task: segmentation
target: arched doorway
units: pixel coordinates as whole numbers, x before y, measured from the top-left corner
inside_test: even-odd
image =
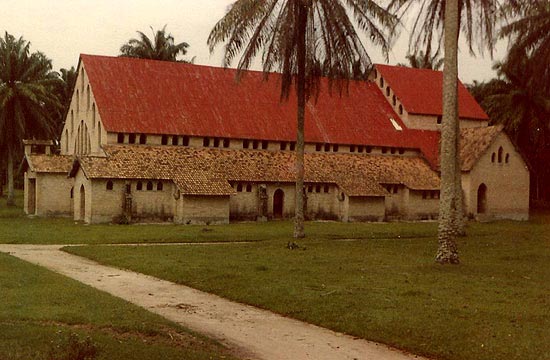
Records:
[[[80,203],[79,220],[85,221],[85,210],[86,206],[85,201],[85,190],[84,185],[81,185],[80,190]]]
[[[274,194],[273,199],[273,216],[276,218],[281,218],[283,215],[284,195],[284,194],[283,190],[279,189],[277,189]]]
[[[482,183],[479,187],[477,193],[477,212],[478,214],[482,214],[486,213],[487,209],[487,187],[486,185]]]

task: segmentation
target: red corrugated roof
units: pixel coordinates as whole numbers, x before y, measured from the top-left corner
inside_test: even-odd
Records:
[[[280,102],[280,82],[277,74],[272,74],[266,83],[261,72],[247,72],[239,84],[235,80],[236,70],[188,64],[103,56],[81,55],[105,130],[112,132],[159,134],[173,134],[267,140],[292,141],[296,139],[296,101],[292,95],[288,101]],[[312,100],[307,105],[306,114],[305,137],[307,142],[333,143],[414,148],[423,148],[431,154],[435,136],[433,132],[407,129],[374,83],[350,82],[348,95],[340,95],[335,91],[330,97],[326,79],[322,84],[322,90],[316,102]],[[394,118],[403,130],[397,132],[389,118]]]
[[[424,69],[418,69],[401,66],[395,66],[383,65],[377,64],[376,69],[394,92],[403,105],[406,111],[412,114],[437,115],[442,115],[442,83],[443,79],[442,72]],[[459,116],[463,118],[481,120],[489,120],[487,115],[462,83],[459,81],[458,89],[459,95]]]

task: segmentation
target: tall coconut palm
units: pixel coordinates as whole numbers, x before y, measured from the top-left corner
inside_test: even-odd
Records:
[[[506,13],[514,19],[511,23],[505,26],[501,30],[501,36],[510,38],[513,48],[509,56],[508,62],[514,62],[520,65],[523,61],[522,54],[528,54],[533,71],[538,75],[534,78],[533,85],[546,94],[550,96],[550,2],[547,0],[511,0],[506,9]]]
[[[390,0],[389,9],[397,8],[402,14],[412,11],[417,11],[411,34],[410,45],[415,52],[423,48],[427,54],[438,53],[444,40],[445,55],[443,97],[443,118],[441,132],[441,185],[440,214],[438,236],[440,245],[436,258],[439,263],[459,263],[454,238],[465,233],[463,209],[459,147],[458,96],[458,67],[456,59],[459,35],[462,31],[471,54],[475,54],[475,46],[481,54],[486,47],[492,55],[496,38],[496,26],[501,7],[499,0],[458,0],[454,1],[438,0]],[[453,37],[448,36],[452,30]]]
[[[0,147],[7,155],[8,191],[7,205],[14,205],[14,155],[19,152],[24,138],[49,138],[54,135],[55,121],[55,115],[49,110],[60,106],[58,99],[51,90],[59,80],[57,73],[53,72],[51,61],[43,54],[39,52],[30,54],[30,44],[21,37],[17,39],[6,32],[4,37],[0,39]]]
[[[166,25],[160,30],[154,31],[152,27],[151,28],[154,37],[151,39],[141,31],[137,31],[140,39],[131,39],[120,48],[121,56],[127,57],[148,59],[175,62],[184,60],[178,60],[178,56],[187,54],[188,43],[184,42],[176,44],[174,38],[170,33],[166,34]]]
[[[326,74],[339,87],[355,75],[371,68],[370,58],[359,38],[356,27],[365,32],[374,44],[381,47],[383,52],[387,55],[389,47],[385,34],[386,27],[395,25],[396,17],[372,0],[238,0],[232,4],[228,12],[215,26],[207,40],[212,52],[219,43],[225,43],[223,66],[228,67],[240,54],[240,60],[237,65],[239,77],[243,70],[248,69],[258,53],[262,51],[262,62],[263,70],[267,77],[270,72],[277,71],[281,73],[281,99],[287,99],[294,84],[296,90],[297,104],[296,196],[294,238],[304,237],[304,202],[303,195],[304,173],[304,138],[305,106],[308,99],[319,90],[318,83],[322,73]],[[352,14],[356,24],[350,18],[348,14]]]

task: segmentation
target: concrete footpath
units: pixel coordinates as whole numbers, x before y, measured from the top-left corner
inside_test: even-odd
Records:
[[[322,360],[351,359],[400,360],[423,359],[382,345],[342,334],[253,307],[229,301],[218,296],[206,293],[187,287],[135,272],[104,266],[90,260],[60,251],[61,246],[53,245],[16,245],[0,244],[0,251],[49,269],[135,304],[195,331],[216,339],[249,359],[280,360],[294,360],[307,359]]]

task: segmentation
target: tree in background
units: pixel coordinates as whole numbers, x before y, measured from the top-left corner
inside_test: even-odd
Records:
[[[6,32],[3,38],[0,38],[0,149],[7,154],[6,163],[8,182],[7,205],[14,205],[14,160],[17,154],[21,152],[23,138],[37,138],[48,139],[55,135],[55,114],[50,111],[61,106],[57,97],[52,90],[59,80],[57,73],[53,72],[51,60],[40,52],[30,53],[30,44],[21,37],[17,39]]]
[[[410,64],[399,63],[398,66],[402,66],[414,68],[423,69],[439,70],[443,67],[444,59],[440,58],[438,53],[430,57],[427,53],[421,50],[417,53],[407,55],[406,58]]]
[[[465,234],[465,227],[461,178],[461,162],[459,156],[459,141],[460,135],[458,113],[458,64],[457,60],[458,40],[461,33],[464,35],[471,54],[475,54],[474,48],[476,44],[480,53],[487,47],[491,54],[495,44],[497,19],[501,7],[498,0],[459,0],[455,1],[437,0],[390,0],[389,9],[395,8],[402,14],[419,11],[413,26],[410,39],[410,46],[413,54],[423,49],[428,57],[439,52],[444,41],[443,99],[443,117],[441,129],[440,167],[441,175],[441,192],[438,236],[439,246],[435,261],[444,264],[449,263],[454,264],[459,262],[455,241],[456,236]]]
[[[227,14],[215,25],[208,39],[208,43],[212,52],[218,44],[225,42],[223,66],[228,67],[232,60],[240,55],[238,66],[238,76],[242,76],[242,71],[249,68],[257,53],[262,52],[262,65],[265,76],[274,71],[281,72],[281,99],[288,99],[293,84],[296,90],[297,104],[296,180],[296,198],[294,238],[304,237],[304,139],[305,105],[308,99],[319,91],[319,81],[322,73],[329,77],[329,85],[343,86],[351,78],[370,69],[372,65],[370,58],[359,37],[354,24],[348,14],[352,15],[358,27],[367,34],[374,44],[381,47],[386,56],[389,48],[384,29],[395,25],[396,17],[372,0],[323,0],[239,0],[232,4]]]
[[[76,82],[77,74],[74,66],[69,69],[64,68],[60,69],[60,80],[55,85],[53,90],[60,102],[61,106],[55,109],[51,109],[56,113],[55,134],[58,141],[64,126],[66,112],[70,104],[73,92],[73,89]]]
[[[141,31],[137,31],[139,38],[137,39],[131,39],[120,48],[120,56],[127,57],[147,59],[176,62],[178,61],[187,62],[184,60],[179,60],[178,57],[187,54],[188,43],[184,42],[176,44],[174,38],[170,33],[166,34],[166,24],[162,29],[155,32],[151,26],[151,30],[153,33],[153,38],[151,39]]]
[[[501,29],[501,37],[509,37],[512,47],[507,60],[508,63],[518,65],[523,63],[525,54],[529,57],[529,61],[532,71],[536,75],[532,80],[533,85],[548,96],[550,96],[550,2],[546,0],[509,0],[509,4],[506,8],[507,15],[513,19],[512,22]]]
[[[550,203],[550,170],[547,165],[550,161],[550,97],[543,92],[536,84],[539,79],[539,75],[527,54],[523,51],[523,55],[519,53],[510,54],[515,60],[498,63],[493,67],[497,70],[498,78],[485,83],[475,83],[468,88],[476,99],[488,114],[492,121],[503,125],[506,132],[517,146],[530,164],[531,176],[531,205],[538,206],[545,202]],[[517,47],[514,51],[522,52]]]

